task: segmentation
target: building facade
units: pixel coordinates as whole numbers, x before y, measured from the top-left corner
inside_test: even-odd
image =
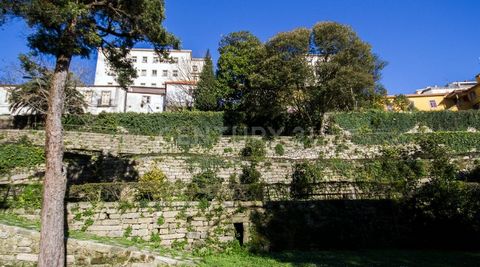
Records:
[[[475,108],[475,103],[480,102],[480,98],[476,101],[477,95],[480,96],[480,85],[479,87],[480,80],[477,74],[476,81],[454,82],[450,83],[445,86],[431,86],[416,90],[416,94],[406,94],[405,96],[410,102],[412,108],[421,111],[431,111],[448,110],[455,111]],[[387,102],[386,109],[390,110],[394,109],[391,104],[396,97],[397,96],[387,96]],[[479,92],[474,96],[475,92],[471,93],[474,88],[478,88]]]
[[[150,88],[152,92],[164,92],[164,109],[186,106],[192,105],[193,101],[192,96],[192,92],[195,88],[204,65],[204,58],[193,58],[191,50],[169,50],[169,58],[162,58],[152,49],[141,49],[135,48],[130,51],[129,58],[137,72],[137,77],[133,82],[132,87],[137,88]],[[97,86],[118,86],[115,75],[109,66],[105,56],[100,50],[98,53],[94,85]]]
[[[137,71],[138,76],[128,88],[123,88],[118,85],[115,74],[108,65],[104,54],[99,50],[96,65],[94,84],[90,86],[76,87],[84,96],[88,106],[85,112],[95,114],[103,112],[136,112],[145,113],[162,112],[193,105],[192,92],[195,88],[204,64],[204,58],[193,58],[191,50],[169,50],[169,58],[163,59],[152,49],[135,49],[131,50],[129,57]],[[0,115],[9,115],[9,91],[14,89],[17,85],[5,85],[0,87]]]

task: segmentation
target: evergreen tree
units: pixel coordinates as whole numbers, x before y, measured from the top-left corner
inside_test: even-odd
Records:
[[[150,42],[159,54],[166,55],[166,48],[179,46],[177,39],[162,26],[165,16],[165,5],[163,0],[139,0],[135,1],[125,0],[108,1],[88,0],[78,1],[68,0],[56,1],[34,0],[27,1],[13,0],[1,0],[0,5],[0,23],[4,23],[9,16],[22,19],[33,29],[27,43],[35,52],[52,56],[56,61],[49,88],[48,110],[46,118],[46,168],[43,182],[40,247],[38,267],[65,266],[65,238],[64,234],[65,218],[64,214],[65,206],[64,200],[66,189],[66,175],[63,163],[63,135],[61,119],[64,107],[65,92],[71,60],[75,56],[88,57],[98,49],[107,56],[108,65],[117,73],[117,81],[124,87],[131,83],[137,74],[127,56],[135,43],[141,41]]]
[[[210,55],[210,51],[208,49],[205,58],[205,64],[203,67],[197,87],[194,91],[193,95],[194,97],[194,105],[198,110],[207,111],[212,111],[217,110],[218,106],[219,95],[218,90],[218,84],[214,72],[213,67],[213,63]]]

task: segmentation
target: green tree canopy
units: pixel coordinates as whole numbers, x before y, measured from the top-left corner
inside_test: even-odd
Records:
[[[196,108],[203,111],[213,111],[218,109],[218,101],[221,96],[218,91],[219,87],[214,73],[213,64],[210,54],[210,51],[208,50],[205,56],[205,63],[202,70],[197,87],[193,93],[195,109]]]
[[[229,97],[238,98],[246,89],[250,87],[250,75],[254,72],[256,65],[260,58],[259,55],[263,48],[261,41],[248,31],[232,32],[222,38],[219,45],[219,51],[220,55],[217,66],[217,77],[223,89],[224,94],[227,98]]]

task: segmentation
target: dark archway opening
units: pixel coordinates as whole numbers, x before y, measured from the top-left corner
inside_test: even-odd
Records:
[[[241,246],[243,246],[244,242],[244,224],[242,223],[234,223],[235,233],[235,237],[238,241]]]

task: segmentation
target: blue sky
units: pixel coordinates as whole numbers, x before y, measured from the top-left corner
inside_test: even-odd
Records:
[[[429,85],[441,85],[458,80],[470,80],[480,72],[480,1],[474,0],[353,0],[337,0],[333,1],[313,0],[298,0],[294,1],[280,0],[166,0],[167,14],[166,27],[181,39],[183,48],[193,50],[195,56],[203,56],[206,50],[210,48],[215,60],[218,56],[217,49],[221,35],[240,30],[249,30],[263,41],[267,40],[278,32],[286,31],[299,27],[310,27],[320,21],[334,21],[351,25],[361,38],[372,45],[374,52],[389,63],[383,72],[383,83],[391,93],[410,93],[415,89]],[[13,21],[0,29],[0,71],[8,69],[17,62],[17,55],[22,52],[27,52],[26,39],[29,30],[21,21]],[[95,64],[93,56],[91,60],[75,60],[74,66],[83,65],[93,73]]]

